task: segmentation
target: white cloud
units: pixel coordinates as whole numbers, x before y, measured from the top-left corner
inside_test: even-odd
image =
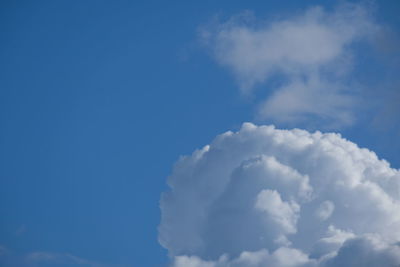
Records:
[[[255,252],[248,252],[246,251],[240,254],[240,256],[230,262],[226,255],[221,256],[217,261],[205,261],[195,256],[180,256],[176,257],[172,267],[253,267],[276,266],[284,267],[309,266],[315,266],[315,261],[309,259],[307,255],[298,250],[285,247],[281,247],[271,254],[267,250],[263,249]]]
[[[174,267],[192,266],[201,267],[302,266],[380,266],[400,265],[398,241],[400,243],[400,171],[391,168],[387,162],[379,159],[374,153],[342,138],[339,134],[318,132],[312,133],[302,130],[278,130],[271,126],[256,126],[246,122],[238,132],[228,132],[218,136],[211,144],[178,161],[168,181],[171,190],[162,194],[161,203],[162,220],[159,229],[159,241],[168,250]]]
[[[57,253],[45,251],[38,251],[26,253],[19,253],[0,245],[0,266],[25,267],[34,267],[59,266],[94,267],[116,267],[121,265],[116,265],[104,264],[97,262],[89,260],[76,256],[69,253]]]
[[[286,18],[282,18],[266,22],[257,20],[248,12],[224,22],[201,30],[202,39],[211,47],[217,62],[231,70],[235,76],[242,92],[247,93],[251,92],[255,85],[264,83],[263,88],[268,87],[269,96],[260,104],[258,115],[264,119],[269,119],[282,123],[293,123],[316,117],[324,119],[325,123],[332,127],[351,124],[355,121],[353,110],[357,104],[357,87],[348,76],[352,69],[354,55],[352,47],[355,43],[368,40],[377,33],[379,28],[374,22],[368,9],[364,6],[352,4],[345,4],[332,11],[327,11],[320,7],[313,7],[301,14]],[[265,85],[266,81],[275,80],[283,80]]]
[[[95,267],[106,266],[95,262],[91,261],[72,255],[68,253],[61,253],[41,252],[32,252],[25,255],[25,260],[27,264],[36,265],[36,264],[45,265],[53,265],[55,264],[65,266],[65,265],[72,266],[70,265],[77,266],[91,266]]]
[[[295,202],[289,203],[282,201],[280,194],[274,190],[263,190],[256,196],[256,202],[254,208],[265,213],[266,221],[271,220],[279,227],[281,227],[284,233],[296,233],[296,225],[298,217],[299,205]]]
[[[321,220],[325,220],[329,218],[332,214],[334,210],[334,204],[330,201],[325,201],[323,202],[322,202],[316,211],[316,216]]]

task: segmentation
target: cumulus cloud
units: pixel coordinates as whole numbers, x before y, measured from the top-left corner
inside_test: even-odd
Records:
[[[257,126],[246,122],[238,132],[227,132],[216,137],[211,144],[195,151],[192,155],[183,157],[177,162],[168,181],[170,190],[161,195],[161,222],[159,226],[159,242],[169,251],[172,267],[192,267],[319,266],[400,266],[400,171],[392,168],[386,161],[378,159],[376,154],[342,138],[339,134],[318,132],[312,133],[299,129],[279,130],[272,126]]]
[[[262,84],[268,93],[266,98],[259,105],[258,116],[263,119],[268,119],[281,123],[288,123],[301,122],[311,118],[321,118],[330,127],[336,127],[353,124],[355,120],[353,112],[358,104],[357,97],[360,88],[348,77],[351,72],[355,55],[353,48],[355,44],[368,41],[379,32],[379,27],[374,21],[367,7],[354,4],[345,4],[332,11],[327,11],[320,7],[313,7],[300,14],[285,18],[263,21],[258,20],[248,13],[236,16],[223,23],[217,23],[202,29],[201,34],[202,39],[212,50],[214,56],[218,63],[232,71],[238,82],[242,93],[250,93],[256,85]]]

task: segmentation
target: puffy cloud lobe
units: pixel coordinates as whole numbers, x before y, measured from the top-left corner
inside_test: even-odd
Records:
[[[176,267],[244,267],[252,266],[250,267],[279,266],[285,267],[306,266],[312,266],[316,263],[312,260],[311,260],[304,254],[300,251],[292,248],[281,247],[271,254],[267,250],[263,249],[255,252],[244,252],[237,258],[229,262],[227,255],[220,257],[218,261],[205,261],[195,256],[187,257],[189,256],[177,256],[173,266]]]
[[[316,215],[319,219],[324,220],[325,220],[330,217],[334,210],[334,204],[330,201],[326,201],[322,202],[318,209],[316,211]]]
[[[298,217],[299,205],[295,202],[289,203],[282,201],[280,194],[276,191],[266,190],[262,190],[257,196],[255,207],[256,210],[263,211],[267,220],[269,219],[273,221],[277,226],[282,228],[282,232],[287,233],[296,233],[296,225]]]
[[[161,203],[162,220],[159,229],[159,241],[169,251],[173,266],[227,267],[240,266],[380,266],[399,265],[400,217],[400,171],[391,168],[386,161],[378,159],[374,153],[342,138],[339,134],[318,132],[312,133],[299,129],[279,130],[271,126],[256,126],[246,122],[238,132],[227,132],[216,137],[212,143],[188,156],[182,157],[176,164],[168,182],[171,190],[162,194]]]
[[[202,37],[212,50],[217,62],[231,70],[234,74],[238,81],[242,92],[249,93],[255,85],[262,83],[276,77],[284,82],[270,84],[269,97],[260,104],[258,114],[260,118],[273,120],[280,123],[291,123],[317,117],[329,122],[331,127],[353,124],[354,120],[353,110],[357,103],[356,96],[359,90],[348,76],[352,69],[355,54],[352,48],[354,44],[371,39],[379,31],[379,27],[373,20],[367,7],[353,4],[345,4],[330,12],[326,11],[320,7],[313,7],[299,15],[267,22],[260,22],[247,13],[234,17],[226,22],[217,24],[202,31]]]

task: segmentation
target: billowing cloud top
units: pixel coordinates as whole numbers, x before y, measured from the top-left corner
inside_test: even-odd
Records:
[[[271,126],[256,126],[246,122],[238,132],[227,132],[216,137],[214,141],[200,150],[196,150],[191,156],[182,157],[176,164],[168,182],[171,190],[162,194],[161,203],[162,220],[159,229],[159,241],[168,250],[172,260],[172,266],[181,267],[329,266],[400,266],[400,171],[391,168],[386,161],[378,159],[374,153],[342,138],[339,134],[318,132],[312,133],[299,129],[279,130]]]
[[[345,4],[332,11],[327,11],[320,7],[313,7],[300,14],[267,21],[257,19],[248,13],[236,16],[223,23],[216,23],[209,27],[205,27],[201,32],[202,39],[210,47],[217,62],[232,71],[239,84],[241,90],[245,93],[252,91],[255,85],[268,81],[274,80],[274,82],[262,87],[266,92],[268,97],[259,104],[258,114],[259,118],[272,120],[278,123],[292,124],[318,118],[323,119],[324,125],[332,128],[353,124],[355,120],[354,111],[359,103],[357,98],[360,90],[355,81],[349,77],[353,65],[353,61],[357,59],[353,46],[361,42],[367,42],[376,35],[380,28],[374,21],[369,9],[362,5],[350,4]]]

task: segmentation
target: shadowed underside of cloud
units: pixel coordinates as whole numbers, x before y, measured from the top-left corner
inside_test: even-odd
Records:
[[[159,228],[159,241],[168,250],[172,260],[172,266],[179,267],[325,266],[400,266],[400,171],[391,168],[386,161],[378,159],[374,153],[342,138],[339,134],[318,132],[312,133],[299,129],[279,130],[271,126],[256,126],[246,122],[238,132],[227,132],[216,137],[212,143],[179,160],[168,180],[170,190],[162,195],[161,202],[162,219]]]
[[[352,70],[353,62],[356,58],[354,51],[354,45],[371,40],[379,32],[379,27],[374,21],[367,7],[353,4],[345,4],[330,12],[326,11],[320,7],[314,7],[301,14],[287,18],[282,18],[267,22],[259,21],[247,13],[234,17],[223,23],[217,23],[201,30],[201,38],[210,47],[217,62],[231,70],[235,76],[243,93],[247,94],[253,91],[255,85],[264,83],[263,87],[269,92],[267,98],[263,100],[259,106],[258,115],[261,119],[268,119],[280,123],[290,124],[316,118],[323,119],[323,125],[329,127],[339,127],[353,124],[355,120],[353,113],[359,104],[357,97],[360,89],[353,80],[349,77]],[[283,82],[264,85],[266,82],[275,79],[279,78]]]

